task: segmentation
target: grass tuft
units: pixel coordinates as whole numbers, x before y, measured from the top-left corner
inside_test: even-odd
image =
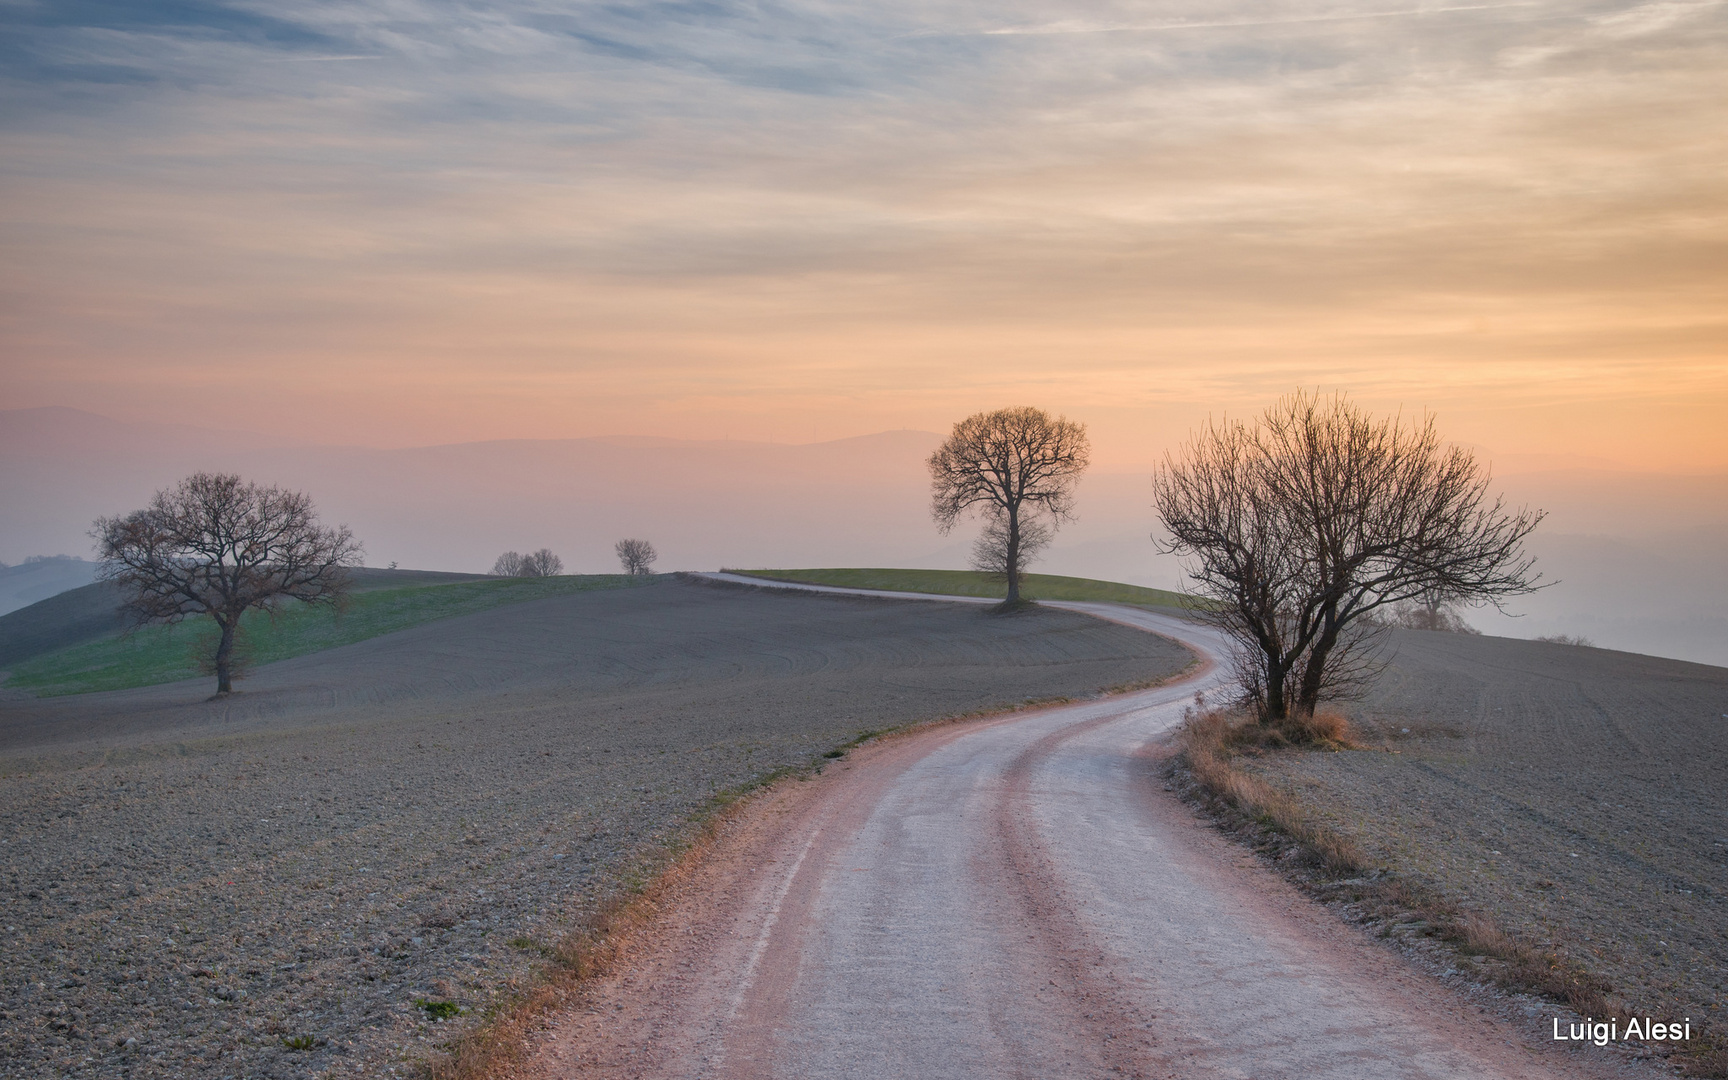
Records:
[[[456,1002],[445,1000],[416,999],[413,1004],[420,1009],[433,1021],[440,1021],[461,1015],[464,1011]]]

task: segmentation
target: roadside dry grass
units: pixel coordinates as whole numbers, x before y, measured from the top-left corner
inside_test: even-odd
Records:
[[[1244,715],[1215,709],[1192,714],[1180,731],[1181,765],[1214,808],[1227,811],[1258,848],[1275,850],[1281,862],[1297,855],[1306,866],[1323,871],[1329,878],[1302,877],[1308,885],[1340,884],[1336,879],[1350,877],[1354,903],[1368,905],[1387,926],[1404,926],[1458,946],[1461,956],[1497,960],[1490,973],[1502,987],[1542,994],[1587,1015],[1625,1014],[1624,1005],[1608,998],[1605,984],[1555,952],[1516,941],[1483,912],[1464,909],[1432,890],[1377,866],[1356,842],[1324,824],[1294,796],[1241,769],[1241,756],[1276,751],[1302,753],[1368,749],[1349,740],[1348,720],[1326,713],[1269,728]],[[1408,919],[1419,915],[1419,927]]]
[[[1563,950],[1510,933],[1489,911],[1463,904],[1435,884],[1381,863],[1357,839],[1327,824],[1324,809],[1267,779],[1281,774],[1277,760],[1346,752],[1389,753],[1388,747],[1357,742],[1346,717],[1328,713],[1278,726],[1264,726],[1238,712],[1194,709],[1178,733],[1178,753],[1169,768],[1185,797],[1209,810],[1218,824],[1261,853],[1314,896],[1344,908],[1348,916],[1374,929],[1380,936],[1450,949],[1452,966],[1467,976],[1509,991],[1535,995],[1566,1006],[1582,1017],[1626,1017],[1649,1012],[1616,996],[1612,982]],[[1686,1075],[1728,1077],[1728,1047],[1713,1030],[1673,1055]]]
[[[1367,858],[1356,845],[1311,818],[1295,800],[1235,766],[1234,757],[1245,752],[1261,752],[1270,747],[1305,745],[1333,749],[1346,745],[1347,725],[1338,717],[1329,715],[1270,729],[1226,710],[1192,712],[1180,731],[1183,762],[1196,784],[1214,801],[1243,819],[1295,844],[1293,850],[1312,865],[1340,875],[1365,869]]]
[[[502,1075],[521,1061],[529,1034],[541,1018],[574,1000],[589,980],[607,975],[637,935],[651,928],[663,898],[697,867],[727,819],[740,811],[751,794],[791,773],[784,769],[715,796],[707,812],[697,816],[677,839],[635,856],[635,865],[620,877],[626,884],[597,905],[579,926],[551,946],[537,946],[546,959],[513,993],[492,1004],[479,1024],[472,1025],[444,1047],[444,1054],[424,1062],[425,1080],[485,1080]]]

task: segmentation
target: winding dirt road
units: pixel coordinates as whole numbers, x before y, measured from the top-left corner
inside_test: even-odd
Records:
[[[1560,1046],[1548,1038],[1549,1013],[1489,1012],[1345,925],[1205,828],[1161,786],[1149,743],[1177,723],[1195,692],[1217,685],[1219,643],[1205,628],[1114,605],[1062,604],[1181,640],[1207,661],[1181,683],[1112,698],[935,729],[865,747],[813,782],[787,784],[751,806],[670,891],[653,928],[629,948],[620,967],[538,1037],[525,1073],[536,1078],[641,1076],[690,1078],[899,1077],[1464,1078],[1650,1075],[1609,1052]]]

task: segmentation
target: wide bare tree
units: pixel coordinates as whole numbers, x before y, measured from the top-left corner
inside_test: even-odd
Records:
[[[512,577],[532,577],[555,576],[562,573],[563,567],[561,559],[546,547],[526,555],[513,551],[507,551],[499,556],[490,572],[491,576]]]
[[[1490,475],[1467,450],[1443,447],[1432,419],[1373,418],[1339,395],[1328,398],[1299,392],[1272,405],[1255,423],[1210,422],[1155,476],[1155,506],[1169,535],[1161,548],[1187,557],[1201,614],[1215,621],[1237,644],[1241,687],[1267,723],[1312,712],[1322,697],[1345,697],[1362,689],[1377,670],[1373,640],[1381,608],[1431,597],[1492,604],[1539,587],[1523,542],[1544,516],[1540,511],[1511,510],[1489,493]]]
[[[263,487],[231,474],[198,473],[155,495],[148,507],[125,516],[98,518],[92,531],[100,552],[99,577],[117,583],[127,596],[123,607],[141,622],[175,622],[190,616],[209,615],[220,631],[210,661],[218,680],[218,694],[231,692],[236,637],[243,614],[254,608],[271,609],[288,600],[329,605],[341,599],[350,581],[346,567],[357,564],[362,549],[345,526],[322,527],[308,496],[273,486]]]
[[[549,549],[544,547],[523,557],[520,575],[527,577],[543,577],[556,576],[562,573],[563,567],[562,560]]]
[[[647,577],[652,574],[651,566],[658,556],[651,542],[640,539],[622,539],[615,544],[615,552],[627,575]]]
[[[1089,462],[1089,445],[1084,426],[1028,406],[980,413],[958,422],[949,437],[927,462],[932,476],[932,513],[940,532],[946,535],[967,512],[978,511],[986,524],[972,554],[975,567],[1004,576],[1007,586],[1006,607],[1018,606],[1024,567],[1062,523],[1072,519],[1074,488]]]

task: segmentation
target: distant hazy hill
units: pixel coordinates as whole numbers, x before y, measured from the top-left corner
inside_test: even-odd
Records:
[[[88,551],[90,523],[95,517],[137,509],[157,490],[198,469],[223,470],[307,490],[327,520],[347,522],[366,545],[367,563],[485,571],[502,550],[551,546],[574,572],[607,572],[616,567],[611,545],[625,535],[648,537],[662,553],[657,568],[857,562],[916,562],[955,543],[939,537],[929,524],[923,462],[939,438],[930,432],[900,431],[805,446],[742,442],[612,438],[498,441],[397,450],[260,444],[243,435],[168,425],[126,424],[75,410],[58,408],[0,411],[0,505],[27,509],[0,518],[0,559],[41,551]]]
[[[660,550],[659,570],[804,566],[963,568],[974,531],[967,526],[940,537],[929,520],[926,459],[941,437],[930,431],[898,431],[807,445],[638,438],[494,441],[393,450],[299,445],[183,425],[122,423],[71,408],[0,410],[0,558],[11,562],[37,552],[91,553],[87,532],[94,517],[137,509],[157,490],[196,470],[227,470],[309,491],[327,520],[347,522],[366,545],[366,562],[476,572],[487,570],[500,551],[551,547],[573,574],[614,571],[612,544],[625,536],[645,536]],[[1728,665],[1728,563],[1720,555],[1728,523],[1728,476],[1661,476],[1576,470],[1508,474],[1501,483],[1511,499],[1553,511],[1531,544],[1545,573],[1563,584],[1510,605],[1523,619],[1472,611],[1466,617],[1488,633],[1527,637],[1553,633],[1585,634],[1604,646]],[[1078,493],[1079,521],[1063,529],[1035,571],[1181,589],[1179,564],[1153,550],[1150,469],[1089,474]]]
[[[0,615],[67,591],[88,585],[94,580],[95,563],[72,557],[51,557],[27,561],[19,565],[0,568]]]

